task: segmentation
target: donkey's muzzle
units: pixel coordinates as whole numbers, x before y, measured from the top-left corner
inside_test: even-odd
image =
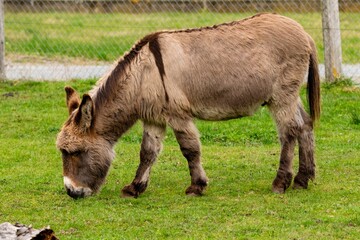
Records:
[[[75,186],[69,177],[64,177],[64,186],[69,196],[75,199],[82,198],[92,195],[92,191],[91,189],[87,187],[83,187]]]
[[[84,192],[80,191],[74,191],[68,188],[67,189],[65,185],[66,190],[68,195],[71,197],[75,199],[82,198],[85,196]]]

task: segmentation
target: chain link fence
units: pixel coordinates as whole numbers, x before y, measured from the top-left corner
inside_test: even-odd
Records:
[[[207,26],[240,19],[261,12],[276,12],[292,18],[299,22],[314,39],[318,48],[321,71],[323,76],[324,51],[322,27],[322,0],[316,0],[147,0],[4,0],[5,24],[5,67],[7,79],[58,80],[97,78],[106,72],[112,63],[127,51],[139,39],[151,32],[166,29],[177,29]],[[360,78],[360,0],[339,0],[342,48],[343,74],[354,79]]]

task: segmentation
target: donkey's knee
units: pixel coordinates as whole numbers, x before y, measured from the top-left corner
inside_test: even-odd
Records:
[[[188,146],[185,146],[185,144],[180,145],[180,149],[183,155],[187,160],[189,163],[190,164],[197,161],[195,160],[198,159],[199,159],[201,155],[201,152],[199,144],[198,145],[197,141],[191,141],[194,143],[190,143],[190,142],[186,144]]]

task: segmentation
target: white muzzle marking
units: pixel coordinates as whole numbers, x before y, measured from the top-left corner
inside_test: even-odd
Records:
[[[86,187],[76,186],[72,180],[69,177],[65,176],[64,177],[64,182],[65,188],[70,190],[71,192],[78,193],[83,193],[83,195],[84,197],[92,195],[93,191],[90,188]]]

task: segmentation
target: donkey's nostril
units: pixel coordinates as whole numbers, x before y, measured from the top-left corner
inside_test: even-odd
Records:
[[[85,196],[83,191],[79,191],[70,189],[66,187],[67,193],[68,195],[74,199],[83,198]]]

